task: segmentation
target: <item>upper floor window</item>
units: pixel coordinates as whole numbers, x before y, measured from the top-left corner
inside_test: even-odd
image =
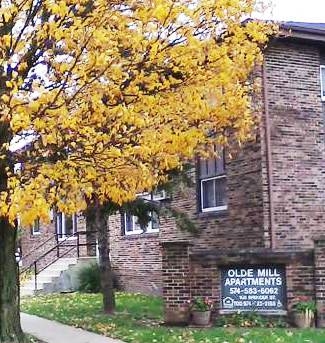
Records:
[[[320,75],[321,91],[321,100],[324,101],[325,101],[325,65],[321,65],[320,68]]]
[[[40,223],[40,222],[39,218],[35,220],[31,228],[31,231],[32,235],[37,235],[41,234]]]
[[[169,196],[165,190],[156,190],[149,193],[147,192],[139,194],[138,193],[138,197],[142,198],[143,199],[151,200],[155,201],[159,201],[168,199]]]
[[[56,232],[58,236],[58,239],[63,239],[71,237],[75,236],[74,235],[77,231],[77,215],[75,214],[71,215],[67,215],[61,212],[57,214],[56,223]]]
[[[200,191],[200,208],[202,212],[207,212],[218,211],[227,209],[227,199],[226,194],[227,182],[225,164],[224,150],[218,158],[202,159],[199,160],[199,166],[198,171]]]
[[[126,213],[122,214],[122,225],[123,231],[125,235],[140,234],[144,233],[145,232],[150,233],[154,233],[159,232],[159,219],[156,213],[152,211],[151,215],[151,219],[146,227],[143,230],[138,222],[138,218],[136,216]]]
[[[155,233],[159,232],[159,220],[158,215],[154,212],[150,212],[151,219],[148,224],[145,228],[141,228],[140,224],[138,222],[138,218],[135,216],[128,213],[122,213],[121,221],[122,225],[122,230],[125,235],[140,234],[145,232],[151,233]],[[148,201],[159,201],[164,200],[168,198],[168,193],[164,190],[155,190],[155,191],[138,194],[138,197]]]

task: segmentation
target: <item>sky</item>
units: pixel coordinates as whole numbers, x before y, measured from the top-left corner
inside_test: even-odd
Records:
[[[271,16],[268,14],[264,14],[263,17],[268,18],[284,21],[293,21],[314,22],[325,23],[325,0],[271,0],[273,4],[273,10]]]

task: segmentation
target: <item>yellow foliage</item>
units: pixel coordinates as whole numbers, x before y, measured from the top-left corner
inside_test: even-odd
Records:
[[[69,213],[84,209],[90,200],[96,198],[102,202],[108,200],[121,204],[134,198],[137,193],[149,190],[165,179],[169,169],[180,168],[183,163],[204,150],[207,144],[226,144],[230,133],[240,142],[248,137],[255,119],[251,106],[252,96],[255,89],[250,77],[256,66],[262,59],[262,50],[275,28],[261,22],[241,23],[254,9],[255,1],[251,0],[142,0],[111,1],[101,0],[45,0],[37,5],[31,0],[8,1],[2,10],[0,56],[4,70],[0,101],[0,123],[7,131],[0,139],[0,148],[4,163],[0,162],[0,172],[9,158],[24,166],[19,173],[9,166],[7,187],[0,189],[0,215],[9,217],[12,222],[19,214],[23,224],[31,223],[39,216],[45,221],[52,206]]]

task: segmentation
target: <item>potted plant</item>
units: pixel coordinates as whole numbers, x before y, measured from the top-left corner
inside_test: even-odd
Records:
[[[191,309],[192,324],[194,325],[201,326],[205,326],[209,325],[211,317],[211,312],[213,305],[213,301],[207,297],[196,297],[191,300],[190,311]]]
[[[316,306],[315,301],[312,300],[308,297],[303,296],[298,298],[296,303],[293,306],[293,317],[295,325],[300,328],[305,328],[312,327],[314,323],[314,319],[316,311]]]

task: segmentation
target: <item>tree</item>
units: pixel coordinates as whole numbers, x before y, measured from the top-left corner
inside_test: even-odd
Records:
[[[18,215],[23,225],[31,223],[37,218],[47,220],[52,205],[63,212],[71,213],[88,208],[99,208],[105,201],[121,205],[135,198],[137,193],[147,190],[164,181],[169,170],[178,168],[196,153],[205,151],[209,143],[226,144],[230,132],[239,142],[247,138],[255,119],[250,104],[254,89],[249,77],[256,63],[261,61],[261,51],[273,29],[261,22],[242,22],[254,9],[254,0],[201,0],[197,1],[183,0],[114,0],[109,2],[102,0],[1,0],[0,15],[0,220],[1,225],[0,256],[0,342],[22,342],[24,338],[19,324],[15,264],[14,260],[15,238],[14,222]],[[98,228],[103,224],[96,221]]]
[[[168,215],[174,217],[178,228],[197,234],[197,228],[193,222],[186,213],[174,208],[168,203],[163,203],[155,201],[153,196],[154,192],[150,194],[142,194],[132,201],[119,205],[109,201],[101,204],[93,204],[84,211],[87,225],[87,230],[92,236],[93,241],[95,232],[97,234],[98,242],[101,289],[103,297],[103,306],[104,312],[111,314],[115,309],[114,277],[110,257],[110,248],[108,220],[109,216],[114,215],[118,212],[130,214],[137,217],[138,222],[144,233],[147,226],[154,216],[158,217]],[[185,186],[193,185],[193,181],[189,173],[190,169],[192,169],[192,165],[184,165],[182,170],[169,170],[168,175],[169,181],[159,186],[158,191],[164,191],[170,193],[175,191],[179,191]]]

